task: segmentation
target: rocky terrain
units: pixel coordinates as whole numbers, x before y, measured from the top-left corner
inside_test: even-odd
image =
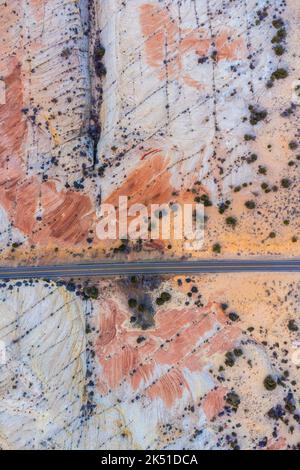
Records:
[[[140,277],[85,281],[73,280],[54,283],[45,281],[23,281],[2,283],[0,293],[0,338],[1,342],[0,391],[0,444],[3,449],[219,449],[300,449],[300,427],[299,378],[300,358],[299,275],[274,274],[271,280],[269,274],[236,275],[232,274],[174,278]]]
[[[39,263],[120,257],[140,258],[182,256],[299,255],[298,177],[300,156],[298,126],[299,116],[298,29],[299,5],[294,1],[237,0],[233,2],[217,0],[152,1],[47,0],[1,1],[0,122],[1,141],[0,246],[2,263]],[[130,196],[130,204],[166,204],[171,208],[174,203],[204,203],[206,214],[205,243],[202,249],[186,253],[182,242],[174,239],[124,243],[119,240],[100,240],[97,234],[101,202],[117,205],[119,196]]]

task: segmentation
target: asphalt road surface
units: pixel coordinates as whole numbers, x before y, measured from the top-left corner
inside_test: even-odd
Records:
[[[34,266],[0,267],[0,279],[7,279],[44,278],[46,279],[63,278],[92,277],[92,276],[101,277],[107,277],[119,275],[139,275],[137,274],[159,275],[168,274],[172,275],[181,274],[181,275],[211,273],[232,273],[255,272],[300,272],[300,259],[283,259],[279,260],[269,259],[257,259],[247,260],[243,259],[227,260],[214,260],[183,261],[185,260],[170,261],[108,262],[103,262],[84,264],[72,264],[44,266]]]

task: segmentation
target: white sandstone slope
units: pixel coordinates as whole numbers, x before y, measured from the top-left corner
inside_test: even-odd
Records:
[[[0,417],[0,441],[2,447],[19,449],[28,448],[51,448],[54,442],[56,447],[61,448],[75,446],[72,435],[72,429],[77,426],[83,399],[86,365],[85,357],[86,353],[85,320],[83,307],[76,297],[63,288],[42,281],[30,283],[21,282],[19,286],[14,283],[1,288],[0,321],[1,341],[5,351],[0,370]]]

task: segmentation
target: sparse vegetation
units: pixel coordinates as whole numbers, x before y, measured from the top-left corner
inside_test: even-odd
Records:
[[[268,375],[264,380],[264,388],[265,386],[266,390],[271,391],[275,390],[277,386],[277,381],[272,377],[274,376]]]
[[[230,312],[229,315],[228,314],[230,320],[234,322],[239,320],[240,317],[239,316],[236,312]]]
[[[229,367],[233,367],[235,363],[236,359],[233,353],[233,352],[230,351],[225,354],[225,365]]]
[[[254,141],[256,140],[256,136],[255,136],[251,134],[246,134],[244,135],[244,139],[246,142],[250,141]]]
[[[162,292],[160,296],[156,300],[156,304],[160,306],[167,302],[171,300],[171,294],[168,292]]]
[[[283,68],[279,68],[274,72],[272,73],[271,78],[272,81],[279,80],[281,80],[287,78],[288,76],[289,75],[287,70]]]
[[[221,253],[221,247],[220,243],[215,243],[213,246],[213,252],[217,254]]]
[[[258,171],[259,174],[266,175],[267,173],[267,168],[264,166],[259,166]]]
[[[248,164],[255,163],[253,162],[257,161],[258,157],[256,154],[251,154],[250,157],[248,157],[246,161],[247,161]]]
[[[298,148],[299,144],[295,141],[291,141],[289,144],[289,148],[292,150],[296,150]]]
[[[226,218],[226,224],[234,228],[235,228],[236,224],[237,226],[237,221],[236,217],[230,216]]]
[[[135,308],[137,305],[137,300],[134,298],[132,298],[128,300],[128,304],[130,308]]]
[[[283,42],[286,39],[287,33],[286,29],[283,27],[279,29],[276,34],[271,40],[272,44],[279,44]]]
[[[267,112],[266,110],[260,110],[255,107],[251,105],[249,106],[250,116],[250,121],[251,125],[257,125],[258,123],[266,118],[268,113]]]
[[[228,393],[225,398],[226,403],[230,405],[235,411],[237,410],[241,402],[239,395],[236,392],[232,391]]]
[[[288,329],[293,332],[297,332],[299,329],[299,328],[296,323],[294,319],[290,320],[289,319],[288,325]]]
[[[61,53],[61,57],[65,58],[63,59],[68,59],[71,55],[72,53],[70,48],[67,47],[63,49]]]
[[[197,203],[204,203],[202,204],[206,207],[208,207],[212,206],[212,202],[210,200],[208,195],[204,194],[200,196],[196,196],[194,200]]]
[[[231,203],[228,199],[227,201],[220,203],[219,206],[218,210],[220,214],[223,214],[230,206]]]
[[[256,207],[256,203],[252,200],[247,201],[245,202],[245,206],[249,209],[254,209]]]
[[[105,54],[105,49],[102,45],[98,39],[95,44],[94,51],[94,63],[95,71],[96,75],[100,78],[106,75],[107,71],[105,66],[102,61],[103,58]]]
[[[167,302],[171,300],[171,294],[167,292],[162,292],[161,297],[164,302]]]
[[[280,18],[273,20],[272,24],[274,28],[279,29],[283,27],[284,25],[284,23],[282,19]]]
[[[290,180],[287,178],[283,178],[281,181],[281,186],[284,188],[289,188],[291,184]]]
[[[281,56],[286,52],[284,47],[282,45],[279,45],[275,46],[273,50],[274,50],[274,51],[277,56]]]

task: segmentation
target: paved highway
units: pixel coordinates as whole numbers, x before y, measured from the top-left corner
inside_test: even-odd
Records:
[[[34,266],[0,267],[0,279],[7,279],[44,278],[48,279],[78,277],[106,277],[120,275],[149,274],[168,274],[172,275],[181,274],[181,275],[211,273],[232,273],[255,272],[300,272],[300,259],[283,259],[279,260],[269,259],[255,259],[247,260],[243,259],[227,260],[214,260],[183,261],[185,260],[169,261],[109,262],[103,262],[84,264],[72,264],[44,266]]]

